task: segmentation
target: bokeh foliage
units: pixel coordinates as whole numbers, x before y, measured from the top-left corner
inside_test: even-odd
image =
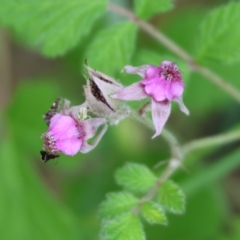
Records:
[[[103,140],[94,151],[86,155],[78,155],[72,158],[64,156],[47,164],[41,162],[39,154],[42,144],[41,135],[46,129],[42,116],[58,96],[69,98],[73,103],[79,104],[83,101],[82,86],[84,82],[82,75],[83,58],[87,58],[90,65],[106,73],[115,75],[126,85],[138,78],[119,73],[125,64],[157,64],[166,58],[177,63],[182,70],[186,85],[184,99],[192,115],[186,119],[175,106],[167,126],[178,136],[181,142],[239,127],[239,107],[230,97],[197,73],[191,74],[187,64],[175,57],[172,53],[141,31],[132,23],[125,20],[113,24],[110,14],[106,10],[107,2],[102,0],[55,1],[25,0],[0,0],[0,24],[8,29],[10,37],[15,44],[21,43],[24,47],[47,57],[60,57],[53,60],[58,66],[59,75],[44,77],[37,75],[27,79],[22,79],[9,97],[9,104],[1,109],[0,164],[0,238],[8,240],[35,239],[80,239],[87,240],[98,239],[100,228],[100,217],[110,210],[102,207],[113,198],[122,197],[135,204],[135,197],[128,192],[115,193],[121,190],[115,181],[113,176],[117,176],[117,182],[124,186],[119,177],[126,162],[142,163],[148,166],[143,174],[151,181],[153,166],[169,155],[168,145],[161,138],[150,140],[152,133],[131,120],[125,120],[117,126],[111,126]],[[239,211],[240,201],[239,195],[228,201],[226,189],[221,186],[220,181],[240,165],[240,154],[235,145],[221,149],[216,147],[191,154],[185,161],[190,174],[180,170],[173,178],[186,194],[186,209],[184,214],[180,215],[167,214],[168,226],[150,225],[145,222],[153,221],[164,223],[164,213],[152,204],[145,206],[142,215],[148,221],[141,221],[131,214],[122,214],[117,221],[123,228],[118,230],[125,232],[125,239],[130,239],[135,234],[139,240],[145,230],[148,240],[163,239],[197,240],[212,239],[240,239],[239,218],[233,210]],[[176,8],[167,13],[161,13],[172,8],[174,2],[163,0],[163,8],[156,8],[153,1],[134,1],[132,8],[138,16],[148,19],[155,25],[197,58],[239,88],[239,43],[239,1],[227,5],[227,1],[222,1],[225,5],[211,12],[220,3],[215,1],[198,1],[198,8],[192,3],[185,4],[179,0]],[[115,231],[114,222],[103,227],[101,237],[105,239],[110,230],[117,240],[119,233]],[[132,6],[130,1],[117,1],[121,5]],[[162,168],[154,170],[156,175],[161,174]],[[148,211],[154,212],[156,217],[152,219]],[[138,230],[128,235],[132,227]],[[99,206],[102,201],[101,210],[99,214]],[[226,227],[231,230],[223,232]],[[231,61],[233,65],[225,65]],[[224,25],[224,29],[219,28]]]

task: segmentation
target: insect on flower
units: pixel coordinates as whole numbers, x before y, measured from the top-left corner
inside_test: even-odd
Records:
[[[60,100],[62,99],[57,99],[48,112],[43,116],[48,126],[48,130],[42,134],[42,138],[44,141],[43,145],[43,149],[40,153],[44,162],[46,162],[50,160],[58,157],[62,154],[73,156],[79,152],[85,153],[90,151],[95,148],[107,129],[106,119],[102,118],[90,118],[87,113],[88,109],[86,103],[76,106],[70,107],[70,103],[67,99]],[[102,130],[96,135],[98,128],[103,125]],[[93,138],[94,136],[94,140],[89,144],[87,139]]]
[[[43,118],[48,126],[49,126],[50,123],[50,119],[59,111],[62,103],[62,98],[59,98],[54,101],[54,102],[47,113],[43,115]],[[58,152],[52,153],[45,149],[40,151],[41,156],[41,160],[42,158],[43,162],[46,162],[52,159],[58,158],[61,155]]]
[[[47,113],[43,115],[43,117],[47,125],[49,126],[50,122],[50,119],[59,111],[62,104],[62,98],[57,98],[59,99],[56,99],[52,105]]]
[[[44,150],[41,150],[40,152],[43,162],[46,162],[52,159],[53,159],[57,158],[61,155],[57,153],[52,154],[54,153],[50,153]]]

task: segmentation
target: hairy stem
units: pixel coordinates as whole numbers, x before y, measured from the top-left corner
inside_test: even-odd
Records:
[[[189,67],[193,70],[200,73],[202,75],[206,77],[210,80],[220,88],[230,95],[236,100],[240,103],[240,91],[223,79],[211,70],[205,67],[201,66],[197,64],[192,56],[188,54],[185,50],[180,47],[174,42],[147,22],[140,19],[130,11],[114,4],[113,3],[109,3],[108,8],[109,10],[119,14],[125,17],[136,24],[138,27],[147,33],[158,41],[166,47],[172,52],[188,63]]]

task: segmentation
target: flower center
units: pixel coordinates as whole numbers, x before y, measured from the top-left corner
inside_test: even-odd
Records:
[[[180,72],[177,66],[173,63],[169,64],[166,64],[160,67],[161,68],[159,72],[159,76],[164,78],[165,80],[170,81],[176,80],[180,78],[181,78]]]
[[[46,139],[45,140],[44,144],[44,148],[51,150],[50,151],[50,152],[54,152],[59,150],[56,147],[56,140],[53,136],[51,132],[49,132],[44,134],[43,133],[42,138]]]

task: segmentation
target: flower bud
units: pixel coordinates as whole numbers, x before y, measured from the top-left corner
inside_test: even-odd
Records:
[[[123,89],[123,86],[119,82],[103,73],[94,70],[88,66],[86,66],[89,76],[87,80],[87,84],[84,88],[86,99],[87,104],[91,112],[95,114],[96,116],[103,117],[107,119],[112,123],[116,123],[126,117],[130,112],[130,108],[123,102],[116,99],[113,99],[109,96]]]

